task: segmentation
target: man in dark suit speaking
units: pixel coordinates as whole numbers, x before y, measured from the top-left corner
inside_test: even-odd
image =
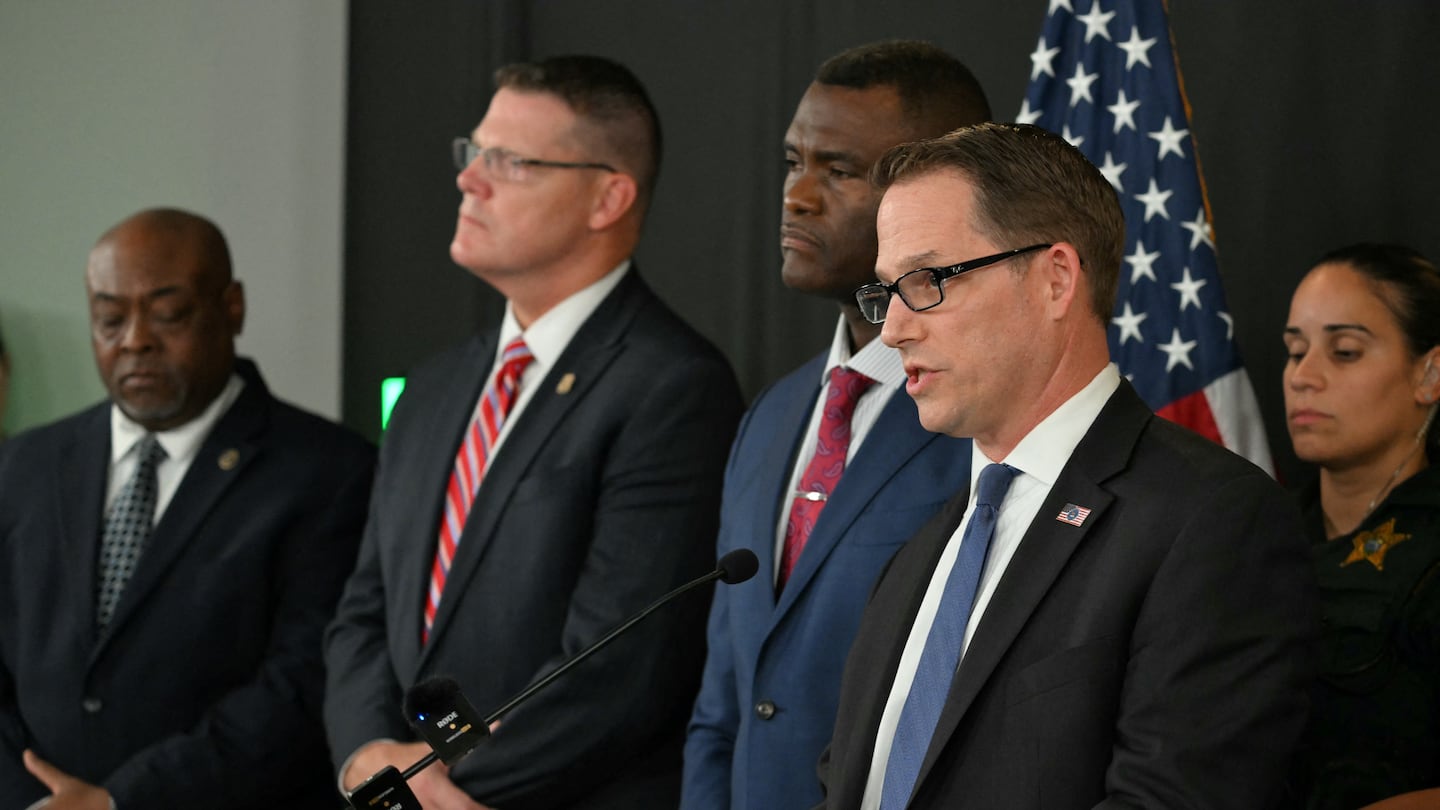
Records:
[[[829,808],[1266,808],[1276,800],[1288,755],[1304,722],[1314,599],[1298,517],[1281,488],[1244,459],[1152,414],[1109,362],[1106,335],[1123,251],[1124,225],[1115,193],[1101,173],[1059,137],[1030,126],[985,124],[889,151],[872,175],[885,190],[877,217],[879,283],[859,288],[856,301],[904,359],[908,387],[926,429],[975,439],[971,482],[896,556],[871,597],[847,665],[832,743],[820,766]]]
[[[658,169],[661,133],[645,90],[626,68],[597,57],[561,57],[500,69],[489,110],[472,134],[455,142],[462,198],[450,256],[508,299],[504,320],[413,373],[389,423],[360,559],[327,638],[327,727],[344,788],[350,789],[387,765],[407,768],[429,750],[404,723],[400,695],[418,681],[443,674],[456,678],[470,703],[483,712],[496,707],[669,589],[712,568],[722,465],[742,405],[733,375],[721,354],[662,305],[630,263]],[[491,738],[451,769],[434,764],[409,783],[426,808],[528,807],[645,808],[676,805],[684,724],[702,667],[705,599],[699,596],[661,610],[506,717]]]
[[[333,799],[320,716],[321,636],[359,547],[374,461],[373,448],[350,432],[274,399],[251,362],[235,359],[234,340],[244,322],[245,300],[219,229],[191,213],[161,208],[139,213],[111,229],[93,248],[86,272],[95,358],[111,401],[9,440],[0,449],[0,803],[19,809],[37,801],[50,810],[271,807],[303,810]]]

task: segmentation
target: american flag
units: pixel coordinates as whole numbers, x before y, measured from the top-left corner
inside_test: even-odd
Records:
[[[1057,515],[1056,520],[1065,523],[1076,526],[1081,526],[1090,513],[1092,509],[1081,507],[1072,503],[1067,503]]]
[[[1086,154],[1118,191],[1127,223],[1126,252],[1109,339],[1112,358],[1148,404],[1161,415],[1225,445],[1273,474],[1273,465],[1254,392],[1239,357],[1217,267],[1214,235],[1164,6],[1160,0],[1050,0],[1045,25],[1031,59],[1030,87],[1016,120],[1054,130]]]

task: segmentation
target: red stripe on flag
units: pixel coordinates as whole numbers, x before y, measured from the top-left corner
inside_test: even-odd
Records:
[[[1156,411],[1160,416],[1183,426],[1223,446],[1224,442],[1204,391],[1202,390],[1174,401]]]

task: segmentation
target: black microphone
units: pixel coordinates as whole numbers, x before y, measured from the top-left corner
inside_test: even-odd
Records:
[[[356,787],[346,798],[347,806],[356,810],[422,810],[421,804],[409,788],[405,777],[394,766],[387,766]]]
[[[726,554],[717,562],[716,573],[720,581],[726,584],[737,584],[747,581],[757,573],[759,565],[756,555],[748,549],[737,549]]]
[[[403,772],[403,779],[408,780],[439,758],[448,765],[462,757],[479,744],[493,723],[605,646],[656,610],[695,588],[718,580],[727,584],[738,584],[754,576],[760,567],[756,555],[748,549],[737,549],[721,557],[714,570],[667,593],[533,684],[478,722],[473,719],[474,712],[452,678],[433,678],[420,682],[407,691],[405,698],[406,720],[414,725],[417,718],[431,729],[416,726],[434,750]],[[370,810],[355,803],[351,805],[359,810]],[[441,741],[438,747],[430,731]],[[446,721],[437,725],[434,721],[442,719]],[[461,726],[469,729],[461,734]]]
[[[431,678],[410,689],[404,697],[404,710],[407,720],[446,765],[451,765],[477,746],[488,733],[488,726],[461,693],[459,684],[452,678]]]

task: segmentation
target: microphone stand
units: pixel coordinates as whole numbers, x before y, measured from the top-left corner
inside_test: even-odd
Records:
[[[605,646],[618,636],[662,606],[690,590],[716,580],[733,576],[724,564],[735,552],[721,560],[721,565],[708,574],[677,587],[656,600],[643,610],[609,632],[593,644],[524,690],[483,719],[487,733],[492,724],[518,705]],[[407,781],[437,760],[439,755],[432,751],[403,771],[403,778]],[[743,581],[754,574],[752,569],[749,574],[734,581]],[[738,567],[745,568],[743,563]]]

